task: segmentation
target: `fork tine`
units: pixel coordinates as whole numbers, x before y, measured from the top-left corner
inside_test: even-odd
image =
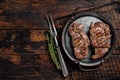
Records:
[[[50,28],[50,33],[53,34],[52,26],[49,19],[49,16],[47,14],[47,19],[49,30]]]
[[[56,35],[57,35],[57,31],[55,27],[55,25],[53,21],[52,15],[50,13],[49,15],[52,26],[53,29]]]

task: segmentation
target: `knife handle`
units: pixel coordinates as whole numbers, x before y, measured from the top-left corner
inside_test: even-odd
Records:
[[[60,50],[60,49],[59,45],[57,48],[58,56],[62,70],[63,76],[66,77],[68,76],[68,72],[67,67],[63,58],[62,54]]]

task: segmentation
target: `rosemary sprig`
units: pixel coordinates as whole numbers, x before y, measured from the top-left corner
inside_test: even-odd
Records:
[[[54,43],[53,36],[49,34],[51,33],[49,31],[47,32],[46,33],[47,40],[49,52],[52,60],[58,70],[61,70],[61,66],[59,62],[56,49]]]

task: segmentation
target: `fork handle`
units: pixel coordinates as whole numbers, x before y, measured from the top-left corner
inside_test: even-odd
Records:
[[[68,76],[68,72],[67,67],[64,60],[60,50],[60,49],[59,45],[57,48],[58,56],[62,70],[63,76],[66,77]]]

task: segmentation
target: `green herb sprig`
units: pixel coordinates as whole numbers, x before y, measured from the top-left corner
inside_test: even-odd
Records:
[[[54,39],[52,35],[51,36],[49,31],[47,32],[46,33],[47,40],[49,52],[52,60],[58,70],[61,70],[61,66],[59,62],[57,53],[54,42]]]

